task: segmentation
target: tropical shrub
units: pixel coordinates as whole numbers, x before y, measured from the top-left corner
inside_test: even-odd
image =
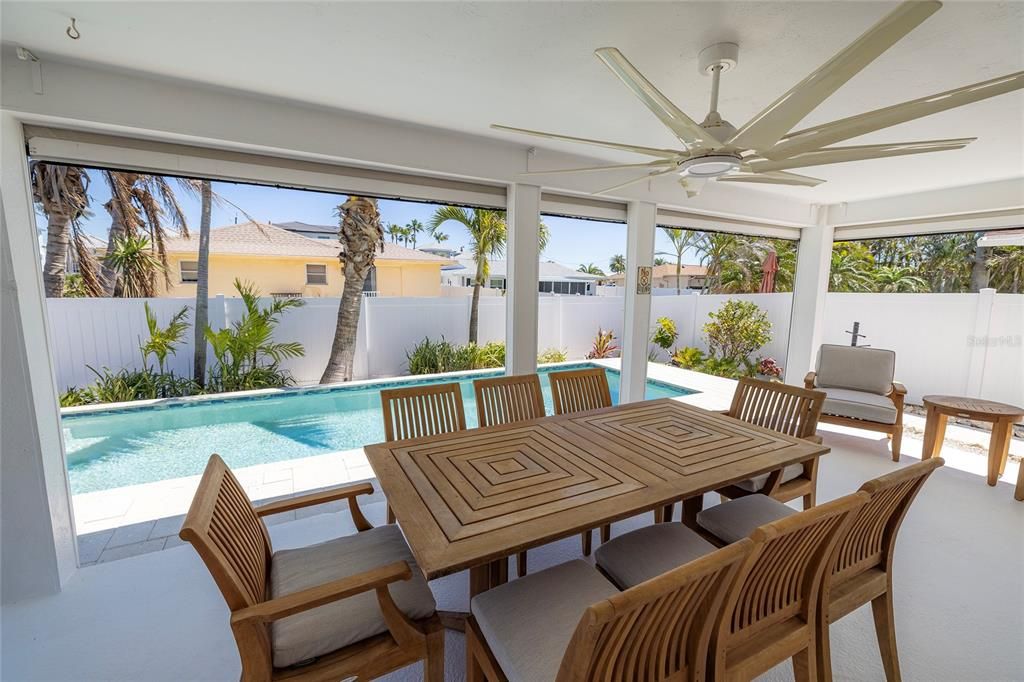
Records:
[[[729,361],[738,366],[748,361],[751,355],[771,340],[771,325],[766,313],[753,302],[731,299],[709,315],[711,321],[705,324],[703,329],[708,341],[709,354],[714,357]]]
[[[95,398],[89,388],[70,387],[60,394],[59,401],[61,407],[73,407],[95,403]]]
[[[139,346],[143,357],[143,365],[148,368],[148,358],[150,354],[156,358],[160,373],[164,374],[167,356],[176,354],[177,346],[182,340],[189,327],[187,320],[188,316],[188,307],[183,307],[174,314],[166,327],[160,327],[155,315],[147,302],[144,302],[144,310],[150,338]]]
[[[591,351],[586,356],[587,359],[605,359],[615,357],[620,348],[614,344],[615,337],[612,330],[605,331],[599,328],[594,340]]]
[[[502,368],[505,366],[506,354],[505,342],[489,342],[486,344],[477,348],[477,352],[473,369],[494,368]]]
[[[457,345],[448,341],[443,337],[437,341],[433,341],[426,336],[423,341],[414,346],[412,350],[407,352],[408,370],[410,374],[431,374],[470,370],[475,368],[481,350],[474,344]]]
[[[275,299],[268,307],[261,307],[259,301],[260,293],[253,284],[235,279],[234,284],[246,308],[242,318],[231,326],[215,332],[208,325],[205,331],[206,338],[212,348],[215,360],[208,385],[213,392],[247,390],[287,386],[294,383],[290,373],[280,368],[281,360],[304,356],[304,347],[298,342],[273,342],[273,334],[283,312],[305,305],[301,299]]]
[[[692,369],[696,370],[703,364],[706,359],[704,352],[697,348],[693,347],[686,347],[675,350],[671,359],[671,364],[686,369]]]
[[[678,332],[675,324],[673,320],[667,317],[661,317],[657,319],[657,325],[650,341],[666,351],[667,351],[673,346],[678,338]]]
[[[202,391],[190,378],[177,376],[172,373],[155,372],[150,368],[139,370],[122,369],[114,371],[106,367],[97,370],[90,366],[89,368],[97,377],[96,381],[86,389],[70,389],[61,398],[62,406],[71,406],[64,404],[66,399],[83,401],[74,404],[104,403],[179,397],[197,394]],[[68,395],[71,391],[77,391],[75,396]]]
[[[563,350],[555,348],[549,348],[539,354],[537,360],[539,364],[546,364],[566,362],[568,358],[567,352]]]

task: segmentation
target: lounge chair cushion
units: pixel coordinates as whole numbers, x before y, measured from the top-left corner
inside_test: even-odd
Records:
[[[603,571],[622,589],[631,587],[662,574],[716,550],[716,547],[682,524],[678,523],[659,523],[623,534],[600,546],[595,553],[596,561]]]
[[[272,557],[270,581],[271,597],[276,598],[403,560],[411,566],[413,576],[410,580],[393,583],[388,587],[396,604],[411,620],[428,617],[435,612],[435,601],[427,583],[419,572],[412,555],[397,525],[392,524],[306,547],[276,551]],[[274,667],[285,667],[320,656],[386,631],[387,627],[380,611],[375,591],[366,592],[276,621],[271,628]]]
[[[799,512],[776,500],[765,495],[755,494],[729,501],[702,511],[697,515],[697,522],[702,528],[726,543],[732,543],[749,536],[752,531],[760,526]]]
[[[770,474],[766,473],[734,484],[737,487],[750,492],[757,492],[764,488]],[[781,483],[785,483],[793,480],[803,475],[804,468],[802,464],[798,463],[785,467],[781,479]]]
[[[862,391],[829,388],[825,390],[827,397],[823,404],[822,414],[839,416],[886,424],[895,424],[897,419],[897,411],[892,401],[889,397]]]
[[[533,682],[555,680],[564,654],[579,622],[588,607],[618,593],[615,587],[588,563],[582,560],[573,560],[520,578],[477,595],[471,602],[471,611],[488,646],[509,682]]]
[[[870,392],[879,395],[885,395],[890,392],[894,376],[895,362],[895,352],[888,350],[825,344],[820,347],[816,375],[816,386],[823,388],[836,388]]]

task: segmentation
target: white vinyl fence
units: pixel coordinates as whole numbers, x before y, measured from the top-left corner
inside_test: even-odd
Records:
[[[929,393],[975,395],[1018,404],[1024,403],[1024,295],[974,294],[829,294],[826,300],[823,342],[848,344],[853,321],[861,322],[862,343],[897,351],[897,377],[907,385],[912,402]],[[148,335],[141,299],[48,299],[52,351],[59,389],[87,385],[96,378],[87,367],[141,368],[139,345]],[[370,378],[401,375],[407,371],[406,352],[426,337],[464,343],[468,340],[469,296],[426,298],[364,298],[357,339],[355,378]],[[561,349],[572,359],[582,359],[591,347],[598,328],[612,330],[621,344],[625,299],[615,296],[540,296],[539,302],[538,350]],[[785,363],[789,334],[792,293],[777,294],[652,296],[651,326],[662,315],[675,321],[679,335],[676,346],[695,346],[706,350],[702,329],[710,313],[731,298],[753,301],[766,312],[772,324],[772,341],[757,353]],[[335,327],[338,299],[310,298],[303,307],[285,312],[276,334],[277,340],[301,342],[306,355],[284,363],[299,384],[317,382],[327,362]],[[483,343],[505,339],[506,298],[486,297],[480,300],[479,341]],[[215,330],[238,319],[243,309],[240,299],[219,297],[210,299],[210,324]],[[179,375],[191,375],[192,339],[191,331],[167,367]],[[182,306],[193,308],[188,299],[149,299],[149,303],[162,325]]]

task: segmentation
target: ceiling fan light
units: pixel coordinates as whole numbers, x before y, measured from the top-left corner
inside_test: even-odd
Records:
[[[680,164],[679,171],[681,175],[698,178],[715,178],[740,169],[741,161],[739,157],[726,155],[710,155],[687,160]]]

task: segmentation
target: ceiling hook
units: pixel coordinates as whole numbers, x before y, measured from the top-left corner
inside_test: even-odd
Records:
[[[76,21],[74,17],[72,17],[70,26],[66,28],[66,33],[68,37],[74,40],[78,40],[81,36],[80,32],[76,26]]]

